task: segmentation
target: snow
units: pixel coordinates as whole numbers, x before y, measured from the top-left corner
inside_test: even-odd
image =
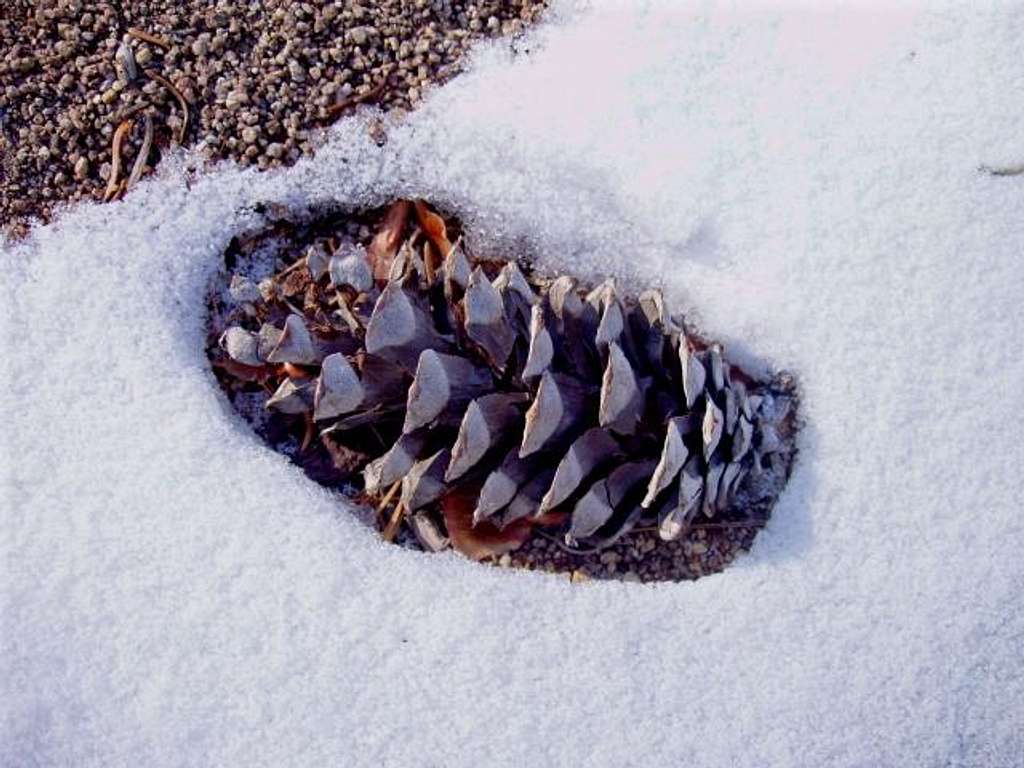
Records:
[[[517,45],[531,52],[512,57],[505,42],[480,53],[472,72],[439,92],[377,149],[359,117],[336,126],[318,160],[263,176],[226,167],[193,173],[184,159],[116,205],[79,207],[4,252],[3,487],[0,762],[9,765],[367,765],[1013,766],[1024,763],[1023,452],[1015,408],[1024,374],[1023,180],[982,174],[977,167],[1021,162],[1023,9],[1018,6],[771,6],[639,3],[563,11]],[[336,499],[262,445],[218,393],[203,354],[204,293],[230,234],[256,222],[256,202],[382,201],[415,193],[461,208],[486,244],[537,248],[549,267],[660,284],[734,354],[798,372],[806,422],[797,472],[752,553],[721,575],[682,585],[586,584],[477,566],[456,557],[419,555],[384,545]]]

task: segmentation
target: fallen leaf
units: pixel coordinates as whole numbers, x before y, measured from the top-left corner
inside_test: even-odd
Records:
[[[479,560],[492,556],[497,556],[515,550],[529,539],[534,522],[526,519],[516,520],[502,530],[490,522],[482,522],[473,526],[473,512],[479,493],[479,487],[457,487],[441,500],[441,507],[446,527],[453,546],[459,552],[470,559]]]
[[[380,229],[377,233],[367,249],[367,258],[375,280],[386,282],[390,273],[392,263],[402,239],[411,207],[409,201],[401,200],[391,206],[385,216]]]
[[[451,250],[452,246],[447,237],[446,226],[442,217],[431,210],[424,201],[418,199],[415,203],[415,209],[420,226],[438,252],[436,263],[428,265],[428,269],[434,271],[440,268],[441,263]]]

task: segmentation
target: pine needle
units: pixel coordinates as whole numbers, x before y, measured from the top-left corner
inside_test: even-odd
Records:
[[[381,500],[377,508],[377,514],[379,517],[390,503],[395,494],[401,486],[401,480],[399,480],[394,482]]]
[[[115,199],[120,191],[120,180],[122,161],[122,154],[124,141],[134,124],[134,120],[126,119],[119,124],[113,135],[112,142],[112,155],[110,176],[104,194],[104,202],[109,202]]]
[[[183,114],[182,122],[178,132],[177,143],[183,146],[185,137],[187,133],[190,114],[186,100],[179,90],[167,79],[152,69],[146,69],[145,74],[151,79],[167,88],[174,96],[178,102]]]
[[[142,145],[134,162],[132,170],[126,184],[126,188],[129,189],[139,181],[145,169],[152,145],[154,132],[153,122],[151,117],[148,113],[145,117],[145,131]]]
[[[134,38],[157,46],[165,50],[169,50],[172,46],[171,42],[163,38],[134,27],[127,28],[127,34]]]
[[[364,93],[350,96],[337,103],[326,108],[326,113],[329,119],[334,119],[343,112],[362,103],[376,101],[383,92],[387,84],[388,78],[391,73],[390,67],[383,75],[379,81],[371,89]]]
[[[399,502],[396,506],[387,525],[382,532],[382,538],[388,542],[392,542],[396,535],[400,525],[405,516],[406,512],[404,504]]]

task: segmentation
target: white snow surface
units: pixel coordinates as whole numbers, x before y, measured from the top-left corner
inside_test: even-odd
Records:
[[[4,252],[2,626],[0,763],[12,766],[342,765],[351,766],[575,765],[801,766],[1017,766],[1024,764],[1024,455],[1016,406],[1024,376],[1024,178],[992,178],[977,167],[1024,162],[1024,16],[1020,5],[796,6],[638,3],[561,9],[510,52],[507,41],[478,52],[471,72],[435,94],[378,149],[366,136],[363,115],[335,126],[319,156],[288,171],[260,175],[227,166],[192,174],[183,159],[116,205],[78,207]],[[378,203],[413,193],[460,208],[485,244],[532,244],[547,265],[587,276],[610,274],[659,285],[735,355],[798,373],[806,425],[796,474],[752,552],[722,575],[682,584],[569,583],[561,578],[485,568],[451,555],[427,557],[385,545],[333,496],[263,445],[220,395],[204,357],[204,295],[230,235],[257,222],[249,207],[258,201]]]

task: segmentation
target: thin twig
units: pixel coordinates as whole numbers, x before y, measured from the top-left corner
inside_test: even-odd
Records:
[[[119,191],[121,168],[121,157],[124,140],[135,122],[131,119],[126,119],[119,124],[113,135],[112,142],[112,155],[110,176],[104,194],[104,202],[110,202],[115,198]]]
[[[127,28],[127,34],[136,39],[153,44],[165,50],[169,50],[172,46],[171,42],[163,38],[134,27]]]
[[[145,114],[145,131],[142,145],[134,162],[133,167],[127,182],[126,187],[129,189],[139,181],[145,169],[152,145],[154,130],[152,118],[149,114]]]
[[[183,114],[182,122],[178,134],[177,140],[178,144],[184,145],[184,140],[187,133],[189,118],[189,111],[187,103],[184,97],[178,89],[167,79],[153,69],[146,69],[145,74],[151,79],[166,87],[175,97],[178,102]]]

